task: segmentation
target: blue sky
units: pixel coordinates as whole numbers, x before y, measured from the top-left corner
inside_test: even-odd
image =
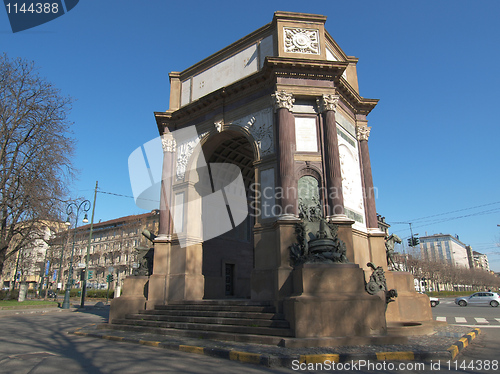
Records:
[[[413,222],[414,233],[424,234],[446,233],[459,235],[461,241],[488,255],[493,269],[500,272],[500,249],[495,243],[500,242],[499,146],[500,130],[498,115],[500,41],[500,2],[495,0],[465,1],[325,1],[321,2],[287,1],[254,1],[248,4],[229,1],[184,2],[160,0],[84,0],[64,16],[32,29],[12,34],[5,10],[0,9],[0,50],[10,56],[34,60],[42,75],[68,95],[76,99],[71,115],[77,146],[75,165],[80,171],[79,178],[72,187],[73,194],[92,199],[96,179],[102,191],[131,197],[127,160],[133,150],[158,135],[153,112],[169,109],[169,71],[181,71],[269,22],[277,10],[322,14],[328,16],[326,28],[344,51],[359,58],[358,71],[360,95],[381,100],[368,118],[372,130],[369,142],[374,182],[378,190],[377,209],[392,225],[391,230],[403,238],[409,236],[409,225],[396,222]],[[98,193],[95,220],[106,220],[143,211],[136,207],[132,198]]]

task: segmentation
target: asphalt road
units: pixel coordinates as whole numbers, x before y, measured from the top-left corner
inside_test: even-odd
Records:
[[[68,330],[91,323],[100,323],[107,319],[107,309],[96,309],[83,312],[52,312],[44,314],[30,314],[14,316],[1,316],[0,321],[0,373],[17,374],[83,374],[120,373],[118,374],[141,373],[291,373],[289,369],[272,369],[221,359],[182,352],[106,340],[82,337],[67,334]]]
[[[364,366],[354,364],[346,370],[328,368],[322,371],[307,367],[281,368],[272,369],[264,367],[189,353],[119,342],[83,337],[67,334],[69,330],[89,324],[106,321],[108,309],[89,309],[81,312],[66,311],[35,314],[0,316],[0,373],[19,374],[51,374],[68,373],[75,374],[86,373],[90,374],[113,373],[125,374],[132,373],[266,373],[330,373],[334,372],[349,373],[427,373],[441,371],[452,373],[494,373],[500,371],[493,361],[499,359],[500,345],[500,325],[493,327],[479,326],[483,333],[453,361],[424,363],[418,362],[403,363],[404,368],[397,362],[366,362]],[[461,308],[445,301],[432,310],[435,317],[442,316],[452,319],[456,317],[497,319],[500,308],[469,307]]]
[[[445,321],[449,324],[468,325],[481,328],[500,328],[500,307],[482,306],[470,306],[461,307],[455,304],[454,303],[454,298],[445,298],[440,300],[440,304],[432,309],[433,315],[435,320]]]

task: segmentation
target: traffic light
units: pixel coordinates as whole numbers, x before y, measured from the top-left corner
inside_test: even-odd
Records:
[[[93,270],[89,270],[88,280],[89,279],[93,279],[93,275],[94,271]]]
[[[106,280],[107,278],[107,282],[110,283],[114,281],[114,279],[113,274],[108,274]]]
[[[413,236],[407,239],[408,241],[408,246],[413,247],[418,246],[419,244],[419,238],[415,236]]]
[[[80,280],[83,281],[85,280],[85,269],[82,269],[81,272]]]

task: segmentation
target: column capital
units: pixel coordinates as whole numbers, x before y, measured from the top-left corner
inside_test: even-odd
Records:
[[[323,94],[322,96],[316,99],[316,100],[320,113],[323,113],[327,111],[336,111],[336,108],[339,100],[339,96],[338,95],[330,94]]]
[[[371,127],[365,126],[359,126],[357,127],[356,128],[356,132],[358,141],[368,141],[369,135],[370,135]]]
[[[168,134],[164,134],[161,138],[162,146],[164,152],[174,152],[176,147],[176,141],[172,134],[170,133],[166,133]]]
[[[273,101],[274,111],[276,111],[283,108],[292,111],[293,107],[293,104],[295,100],[292,94],[283,90],[281,91],[277,91],[273,94],[271,95],[273,99]]]

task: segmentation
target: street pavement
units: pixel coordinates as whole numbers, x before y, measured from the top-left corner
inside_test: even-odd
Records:
[[[40,310],[36,312],[30,311],[25,314],[15,314],[11,311],[0,311],[0,373],[18,374],[67,373],[124,373],[294,373],[331,372],[333,369],[321,371],[318,367],[291,365],[281,368],[272,368],[180,351],[74,335],[67,333],[80,327],[89,326],[105,322],[109,312],[109,307],[102,308],[88,307],[83,310],[75,308],[63,311],[59,309]],[[415,373],[430,372],[433,364],[435,369],[439,363],[440,369],[448,372],[489,373],[497,371],[491,364],[487,369],[477,366],[495,360],[500,350],[500,329],[486,329],[454,360],[436,360],[429,362],[407,362],[410,369],[402,369],[396,366],[396,370],[385,369],[379,366],[372,366],[373,371],[365,367],[355,366],[346,370],[334,370],[340,372],[373,373],[377,372],[392,373]],[[454,312],[451,304],[444,303],[433,309],[435,317]],[[492,308],[483,310],[470,308],[466,313],[495,313]],[[382,361],[371,363],[373,365],[381,365]],[[458,308],[455,312],[464,312],[463,308]],[[391,364],[389,359],[383,362]],[[418,364],[425,366],[414,366]]]
[[[0,373],[13,374],[84,374],[118,373],[122,374],[135,373],[286,373],[294,372],[284,368],[273,369],[205,356],[195,355],[189,353],[99,339],[78,336],[66,333],[80,326],[105,322],[109,311],[109,307],[103,308],[87,308],[83,311],[61,311],[51,310],[46,312],[15,315],[6,313],[0,314]]]

